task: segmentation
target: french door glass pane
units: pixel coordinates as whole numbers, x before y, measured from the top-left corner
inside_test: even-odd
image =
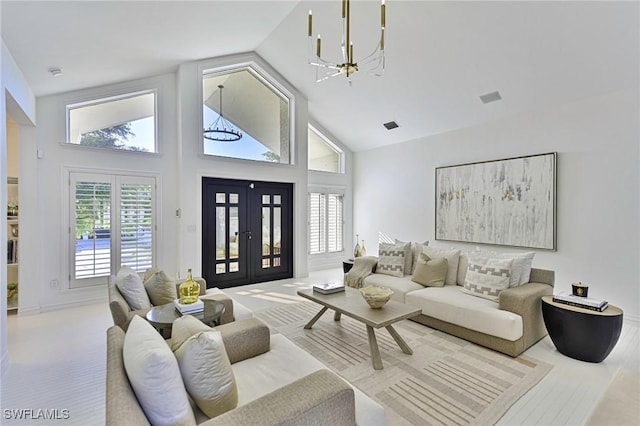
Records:
[[[226,201],[226,193],[216,193],[216,203],[225,203]]]
[[[239,255],[239,241],[238,237],[239,233],[239,226],[238,207],[229,207],[229,259],[237,259]]]
[[[226,248],[225,239],[226,231],[225,233],[226,223],[226,211],[225,207],[216,207],[216,260],[225,260],[227,255]]]
[[[270,230],[271,218],[271,212],[269,207],[263,207],[262,210],[262,254],[266,256],[271,255],[271,234]]]
[[[282,229],[281,208],[279,207],[274,207],[273,210],[273,253],[279,255],[281,252],[281,239]]]

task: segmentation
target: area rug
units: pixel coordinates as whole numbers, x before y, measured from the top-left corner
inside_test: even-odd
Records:
[[[384,366],[383,370],[373,370],[365,325],[343,315],[339,322],[333,321],[333,311],[327,311],[310,331],[302,328],[322,307],[312,302],[302,302],[297,304],[269,309],[255,314],[269,325],[273,332],[281,333],[386,408],[388,425],[424,425],[433,424],[456,425],[486,425],[496,423],[511,406],[551,370],[552,365],[527,357],[513,358],[407,320],[393,326],[413,350],[413,355],[404,355],[386,329],[375,330]]]

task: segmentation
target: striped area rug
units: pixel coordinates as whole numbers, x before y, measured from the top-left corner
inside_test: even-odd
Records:
[[[407,320],[393,326],[413,350],[413,355],[405,355],[385,329],[375,330],[384,366],[383,370],[375,371],[372,366],[365,325],[343,315],[341,321],[335,323],[332,311],[328,310],[310,331],[302,327],[320,310],[320,306],[311,302],[304,302],[293,305],[272,308],[256,314],[274,330],[284,335],[385,407],[388,425],[486,425],[496,423],[512,405],[551,370],[551,365],[524,356],[513,358]]]

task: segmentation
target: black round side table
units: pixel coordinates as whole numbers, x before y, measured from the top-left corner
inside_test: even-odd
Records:
[[[616,345],[622,329],[623,311],[619,308],[610,304],[605,310],[601,312],[560,303],[552,301],[552,296],[542,296],[542,311],[545,325],[551,339],[559,352],[572,358],[588,362],[599,363],[607,357]]]
[[[348,273],[350,271],[354,264],[354,260],[353,259],[343,260],[343,271],[344,273]]]

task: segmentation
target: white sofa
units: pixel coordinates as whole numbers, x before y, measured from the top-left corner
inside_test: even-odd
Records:
[[[453,270],[454,278],[447,272],[447,283],[442,287],[427,287],[412,281],[411,270],[399,277],[374,272],[363,279],[363,286],[374,285],[391,288],[394,292],[391,299],[422,308],[422,314],[412,320],[503,353],[516,357],[547,334],[541,311],[541,296],[553,293],[554,271],[532,268],[527,283],[500,291],[498,302],[467,294],[461,290],[466,272],[469,257],[460,251],[458,260]],[[409,255],[413,257],[409,264],[415,263],[417,254],[414,248]]]

